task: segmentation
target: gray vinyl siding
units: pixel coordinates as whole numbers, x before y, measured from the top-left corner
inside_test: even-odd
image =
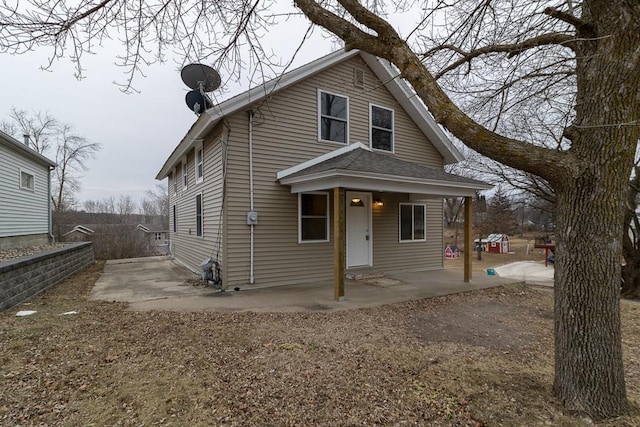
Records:
[[[329,242],[298,244],[298,196],[276,181],[276,172],[344,146],[343,144],[318,142],[317,90],[321,89],[349,97],[349,139],[351,143],[362,142],[369,146],[369,103],[394,109],[395,119],[395,154],[389,154],[401,159],[441,168],[443,164],[441,156],[358,56],[277,93],[260,105],[255,105],[253,141],[254,169],[254,207],[258,214],[258,223],[254,231],[255,246],[254,267],[256,284],[284,284],[314,281],[331,281],[333,276],[333,235]],[[225,286],[232,286],[249,283],[250,228],[246,223],[246,215],[249,210],[249,180],[248,117],[246,111],[229,116],[226,122],[230,128],[227,185],[225,257]],[[428,203],[427,211],[427,242],[398,244],[397,200],[409,197],[405,194],[392,195],[384,193],[385,209],[374,218],[374,268],[397,269],[420,268],[440,268],[442,264],[442,214],[439,200]],[[365,89],[353,86],[353,67],[365,68]]]
[[[47,234],[49,230],[49,209],[48,166],[35,162],[24,155],[0,143],[0,237],[41,234]],[[20,169],[34,175],[34,191],[20,188]]]
[[[193,271],[199,273],[201,263],[208,258],[218,259],[219,263],[223,263],[222,244],[222,197],[223,179],[222,175],[223,147],[217,134],[204,140],[204,179],[201,183],[195,184],[195,150],[190,150],[187,156],[188,185],[185,191],[182,187],[182,162],[177,167],[169,177],[170,201],[170,206],[176,205],[177,227],[177,232],[173,233],[173,211],[171,207],[170,230],[171,251],[175,259]],[[203,236],[196,236],[196,194],[202,194],[203,222]],[[173,194],[173,179],[178,179],[178,192]]]

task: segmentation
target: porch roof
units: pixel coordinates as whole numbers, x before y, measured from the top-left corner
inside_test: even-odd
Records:
[[[348,146],[279,172],[276,177],[282,185],[290,185],[292,193],[322,190],[339,187],[361,190],[384,192],[397,192],[414,194],[418,197],[455,197],[474,196],[476,191],[489,189],[493,187],[483,182],[448,173],[438,169],[397,159],[388,154],[371,151],[369,147],[359,143]]]

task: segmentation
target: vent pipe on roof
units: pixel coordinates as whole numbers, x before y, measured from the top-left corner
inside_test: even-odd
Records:
[[[26,133],[24,134],[23,135],[23,141],[24,145],[29,146],[30,138],[30,134]]]

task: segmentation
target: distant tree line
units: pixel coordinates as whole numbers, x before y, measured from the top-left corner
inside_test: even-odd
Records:
[[[166,186],[158,184],[155,190],[147,191],[144,198],[138,203],[129,196],[110,197],[99,200],[90,200],[83,203],[84,209],[70,209],[62,213],[61,221],[63,233],[59,236],[59,241],[68,241],[89,240],[93,242],[95,257],[99,259],[114,259],[131,258],[166,254],[168,249],[168,195]]]

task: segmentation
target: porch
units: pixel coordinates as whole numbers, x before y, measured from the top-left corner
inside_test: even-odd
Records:
[[[136,259],[108,261],[100,278],[91,292],[91,299],[111,301],[127,301],[131,310],[203,311],[307,312],[348,310],[428,298],[482,289],[503,285],[513,285],[523,281],[485,275],[477,275],[472,282],[463,282],[463,272],[459,270],[420,270],[385,273],[383,279],[376,277],[360,280],[345,280],[344,284],[348,298],[341,302],[336,301],[328,290],[331,285],[325,281],[305,284],[246,288],[240,291],[228,290],[222,293],[210,287],[192,286],[195,275],[186,269],[178,266],[167,257],[153,257]]]

